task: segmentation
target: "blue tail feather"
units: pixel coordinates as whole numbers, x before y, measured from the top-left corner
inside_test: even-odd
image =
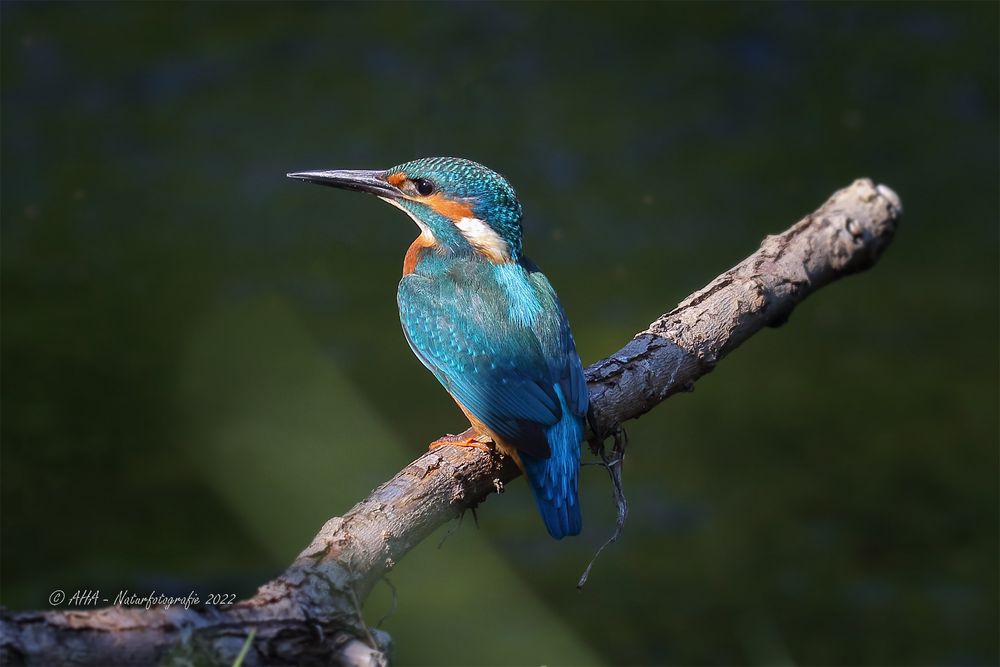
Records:
[[[566,409],[564,404],[563,418],[546,431],[551,453],[550,457],[545,459],[537,458],[522,452],[521,459],[536,500],[538,508],[550,535],[557,539],[570,535],[577,535],[582,529],[582,519],[578,495],[578,478],[580,451],[580,444],[583,438],[583,420]],[[556,389],[562,402],[562,391]]]

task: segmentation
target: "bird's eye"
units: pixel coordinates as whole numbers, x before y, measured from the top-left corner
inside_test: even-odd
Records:
[[[430,180],[419,178],[413,180],[414,187],[421,196],[429,196],[434,190],[434,185]]]

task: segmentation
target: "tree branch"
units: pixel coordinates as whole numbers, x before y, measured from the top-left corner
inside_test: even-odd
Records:
[[[341,517],[331,518],[283,575],[261,587],[254,597],[227,608],[109,608],[91,611],[1,612],[0,660],[1,664],[154,664],[191,662],[231,664],[252,628],[257,633],[244,664],[323,664],[384,665],[391,644],[387,634],[365,627],[359,607],[377,581],[413,547],[440,526],[480,503],[520,473],[509,459],[472,448],[442,447],[423,454]],[[690,390],[697,379],[712,370],[718,361],[761,328],[782,325],[796,305],[813,292],[836,279],[872,267],[890,242],[903,212],[897,195],[889,189],[863,178],[833,195],[824,205],[779,235],[766,237],[759,250],[666,313],[616,353],[586,368],[592,403],[592,426],[599,435],[614,432],[621,423],[647,412],[673,393]]]

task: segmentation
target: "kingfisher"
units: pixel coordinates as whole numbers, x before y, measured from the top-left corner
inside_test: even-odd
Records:
[[[385,170],[334,170],[288,173],[288,177],[322,185],[372,194],[409,215],[421,232],[405,254],[397,298],[403,332],[414,354],[450,394],[472,425],[465,433],[436,440],[430,448],[449,444],[484,448],[485,437],[513,459],[527,477],[546,528],[555,539],[580,533],[582,523],[578,492],[579,459],[589,398],[587,386],[568,320],[552,285],[536,265],[522,253],[522,206],[506,178],[475,161],[451,157],[420,158]]]

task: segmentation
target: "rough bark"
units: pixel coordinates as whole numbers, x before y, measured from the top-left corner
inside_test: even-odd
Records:
[[[472,448],[443,447],[423,454],[341,517],[331,518],[283,575],[263,585],[253,597],[226,608],[109,608],[91,611],[2,612],[0,646],[1,664],[59,664],[102,665],[151,664],[231,664],[251,630],[257,632],[244,664],[327,664],[378,665],[386,663],[391,643],[387,634],[365,627],[359,607],[377,581],[414,546],[437,528],[483,501],[520,473],[509,459]],[[840,277],[872,267],[890,242],[902,215],[900,200],[893,191],[863,178],[833,195],[824,205],[781,234],[767,237],[756,252],[663,315],[616,353],[586,368],[593,410],[592,427],[599,435],[613,432],[623,422],[643,414],[674,393],[687,390],[728,353],[761,328],[783,324],[795,306],[814,291]]]

